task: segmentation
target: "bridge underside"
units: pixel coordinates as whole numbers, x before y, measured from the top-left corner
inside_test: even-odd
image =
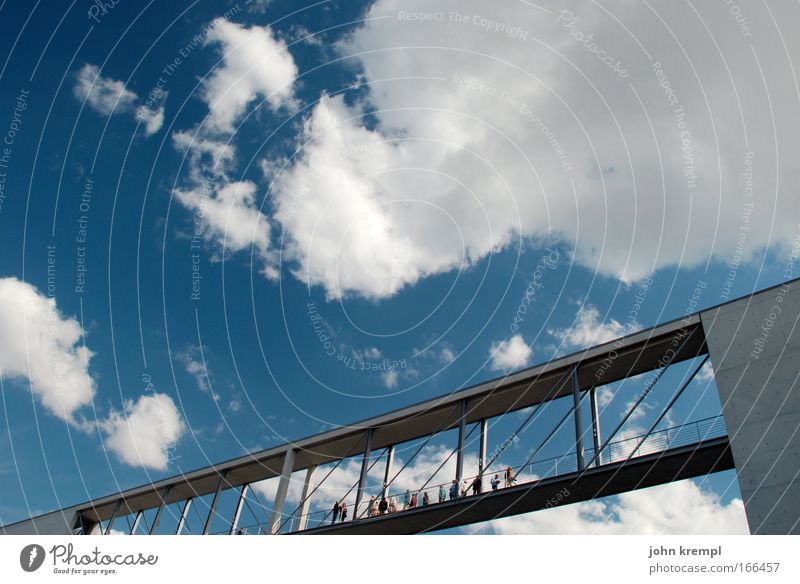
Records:
[[[535,511],[562,505],[575,503],[732,469],[734,464],[727,437],[719,437],[688,446],[665,451],[587,470],[583,473],[571,473],[532,483],[501,489],[496,491],[416,508],[393,514],[361,519],[357,522],[346,522],[305,530],[303,534],[416,534],[452,528]]]

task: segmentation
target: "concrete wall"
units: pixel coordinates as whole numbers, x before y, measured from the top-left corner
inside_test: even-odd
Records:
[[[739,483],[751,532],[755,534],[800,534],[800,386],[800,282],[794,282],[703,312],[701,316],[729,435]]]

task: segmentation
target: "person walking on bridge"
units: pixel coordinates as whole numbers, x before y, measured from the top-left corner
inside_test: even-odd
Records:
[[[505,472],[505,486],[508,487],[512,486],[515,482],[515,480],[512,468],[508,466]]]
[[[331,524],[335,524],[337,520],[339,515],[340,509],[340,504],[338,500],[336,500],[333,507]]]
[[[473,495],[477,495],[481,493],[481,489],[482,477],[480,476],[476,476],[472,483],[472,491]]]
[[[346,501],[342,501],[340,506],[341,510],[341,522],[344,522],[347,518],[347,506],[345,502]]]
[[[446,491],[444,485],[440,485],[439,490],[438,496],[439,500],[440,503],[445,501],[446,499]]]

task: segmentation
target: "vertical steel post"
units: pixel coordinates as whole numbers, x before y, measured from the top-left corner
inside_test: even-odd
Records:
[[[301,504],[299,510],[299,518],[296,530],[301,531],[306,530],[308,519],[308,514],[310,507],[310,494],[313,483],[313,477],[317,467],[315,466],[311,466],[307,469],[301,500]]]
[[[246,499],[249,490],[250,484],[243,484],[241,488],[240,494],[235,510],[233,519],[231,523],[230,535],[234,534],[238,525],[242,509]]]
[[[460,400],[460,406],[459,429],[457,450],[456,469],[456,478],[455,476],[459,491],[461,488],[461,483],[463,474],[464,451],[466,432],[466,400]]]
[[[384,499],[388,497],[389,493],[388,489],[389,477],[390,476],[393,463],[394,455],[394,445],[391,445],[388,450],[383,483],[382,494],[382,498]]]
[[[205,523],[203,531],[203,535],[208,534],[213,520],[213,518],[216,512],[216,508],[221,490],[222,490],[224,479],[226,474],[224,471],[220,476],[211,505],[209,511],[207,519]]]
[[[479,479],[478,477],[481,492],[482,492],[483,476],[485,470],[487,450],[488,430],[488,419],[484,419],[480,421],[480,437],[479,460],[479,471],[478,469]]]
[[[601,456],[598,455],[601,443],[601,434],[599,412],[596,394],[596,389],[593,385],[590,390],[590,401],[592,420],[592,428],[594,452],[596,457],[595,466],[599,466],[601,463]]]
[[[176,531],[176,535],[180,535],[182,531],[186,521],[188,513],[190,509],[192,503],[192,499],[190,496],[186,501],[182,511]]]
[[[151,535],[155,534],[158,525],[165,505],[165,500],[169,495],[173,487],[168,486],[161,497],[159,506],[152,524],[149,533]]]
[[[283,509],[288,491],[292,473],[294,468],[295,453],[295,449],[290,449],[285,452],[282,468],[280,480],[273,505],[273,511],[270,520],[270,534],[277,534],[280,528]]]
[[[112,526],[116,518],[118,512],[122,504],[122,499],[118,500],[106,526],[105,535],[109,535],[111,532]]]
[[[365,447],[359,481],[356,496],[355,504],[352,515],[354,522],[359,516],[359,506],[362,500],[368,472],[371,448],[372,436],[372,430],[371,428],[367,430],[365,437]]]
[[[577,469],[579,472],[584,470],[585,465],[583,443],[583,437],[582,439],[583,429],[582,416],[580,406],[580,390],[578,376],[578,365],[576,364],[572,370],[573,411],[574,415],[576,436],[576,447]]]
[[[134,535],[136,532],[143,515],[143,511],[141,509],[137,514],[134,520],[134,522],[131,528],[130,535]]]

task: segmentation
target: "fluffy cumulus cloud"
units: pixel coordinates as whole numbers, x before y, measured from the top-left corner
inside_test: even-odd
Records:
[[[195,184],[210,180],[218,176],[226,176],[235,162],[236,156],[236,150],[229,140],[202,135],[198,132],[184,131],[178,131],[172,134],[173,146],[179,151],[183,151],[186,157],[190,181]]]
[[[596,306],[588,304],[583,304],[578,308],[573,324],[569,327],[561,329],[557,328],[549,329],[548,333],[560,341],[560,348],[565,350],[585,348],[600,344],[619,338],[636,331],[640,326],[635,322],[629,322],[624,324],[613,318],[605,318]]]
[[[523,367],[529,364],[533,354],[533,350],[525,341],[521,335],[517,334],[508,339],[493,343],[490,348],[489,352],[489,356],[491,360],[491,369],[496,370],[508,370]]]
[[[217,45],[222,53],[222,65],[215,68],[203,84],[203,98],[210,108],[206,123],[211,131],[230,132],[234,131],[234,122],[238,120],[252,101],[261,95],[274,109],[292,105],[293,83],[298,71],[293,59],[284,42],[276,38],[271,28],[257,26],[247,27],[219,18],[213,21],[205,43]]]
[[[201,86],[199,96],[209,109],[205,120],[192,130],[181,130],[173,134],[173,145],[187,157],[187,182],[175,191],[176,200],[195,215],[194,230],[210,242],[231,253],[250,249],[263,265],[262,271],[269,279],[278,276],[274,260],[269,250],[270,223],[257,201],[258,187],[251,181],[234,179],[232,175],[237,163],[235,141],[235,124],[245,116],[248,106],[260,97],[266,101],[273,110],[294,108],[293,92],[297,68],[284,42],[276,37],[270,27],[246,26],[218,18],[211,22],[204,43],[218,48],[221,58]]]
[[[83,432],[91,433],[98,429],[106,436],[106,446],[127,464],[160,469],[166,468],[169,450],[184,433],[185,425],[171,398],[165,394],[154,393],[126,402],[122,413],[112,410],[107,417],[91,422],[80,411],[91,404],[96,394],[96,384],[89,372],[89,363],[94,353],[83,345],[85,333],[77,319],[60,314],[54,298],[46,295],[30,284],[9,276],[0,281],[0,377],[26,380],[31,391],[47,410]]]
[[[99,66],[87,63],[82,67],[77,76],[77,80],[73,90],[76,97],[83,100],[98,113],[105,115],[109,115],[113,113],[130,111],[138,100],[138,96],[127,88],[124,82],[101,76]]]
[[[224,184],[214,191],[214,197],[200,189],[175,191],[176,199],[189,209],[195,212],[200,221],[195,223],[207,239],[221,242],[226,250],[233,252],[252,248],[262,257],[266,257],[269,240],[269,226],[266,219],[255,206],[256,185],[249,181],[236,181]]]
[[[145,103],[137,106],[140,102],[138,95],[129,89],[123,81],[101,76],[100,68],[96,65],[87,63],[78,71],[76,83],[73,88],[74,95],[97,112],[106,116],[114,114],[133,113],[136,120],[143,124],[145,136],[149,136],[157,132],[163,124],[165,111],[164,102],[168,93],[159,89],[152,99]]]
[[[0,278],[0,375],[7,377],[26,378],[29,382],[31,391],[51,413],[65,420],[74,422],[74,415],[81,407],[91,404],[95,391],[95,384],[88,371],[89,362],[94,354],[83,345],[84,332],[76,319],[62,315],[57,308],[55,298],[47,296],[30,284],[12,277]]]
[[[285,228],[287,252],[298,276],[324,288],[331,298],[351,293],[370,298],[386,298],[425,277],[468,266],[519,237],[557,240],[572,248],[576,262],[629,283],[665,266],[698,264],[714,257],[726,263],[734,251],[745,260],[767,245],[787,244],[795,234],[800,199],[778,193],[778,167],[792,185],[797,172],[781,158],[798,149],[800,134],[774,132],[770,111],[782,119],[799,119],[791,98],[796,93],[785,61],[755,59],[748,42],[740,42],[723,6],[699,8],[716,38],[723,39],[725,61],[738,64],[730,73],[702,27],[687,26],[685,7],[640,5],[617,19],[593,2],[576,0],[565,6],[572,15],[528,4],[451,0],[437,6],[444,18],[431,21],[408,17],[431,12],[425,0],[376,0],[362,25],[338,46],[362,71],[367,97],[353,104],[338,97],[323,97],[306,118],[295,157],[265,163],[277,220]],[[743,175],[749,164],[759,169],[759,204],[749,208]],[[757,86],[759,65],[774,92]],[[772,27],[766,11],[756,11],[759,27]],[[597,56],[600,49],[605,60],[623,62],[616,70]],[[747,237],[739,237],[746,221]]]
[[[136,110],[135,116],[137,121],[144,124],[144,131],[146,136],[150,136],[157,132],[162,127],[165,117],[165,103],[168,93],[161,89],[154,89],[145,103],[139,106]]]
[[[700,488],[694,481],[688,480],[625,493],[615,497],[558,507],[525,515],[501,519],[482,526],[466,528],[470,531],[486,531],[499,534],[579,534],[594,535],[651,534],[709,535],[716,534],[748,534],[749,530],[742,501],[738,498],[724,504],[716,493]]]
[[[165,394],[154,393],[139,397],[136,401],[132,400],[126,401],[123,412],[112,411],[108,419],[100,422],[100,427],[106,435],[104,442],[106,448],[113,452],[124,462],[133,466],[142,466],[159,470],[165,470],[169,462],[170,449],[175,445],[185,431],[185,424],[172,398]]]
[[[324,287],[329,297],[338,298],[352,291],[368,298],[388,297],[425,276],[446,271],[480,257],[497,245],[491,239],[463,248],[462,217],[475,214],[484,215],[480,202],[462,195],[457,205],[437,197],[447,198],[452,182],[446,175],[405,170],[425,167],[428,156],[437,157],[437,148],[389,140],[379,132],[362,127],[363,121],[345,105],[343,98],[324,96],[304,125],[302,151],[289,167],[276,171],[273,185],[275,216],[289,235],[285,252],[287,257],[298,261],[297,276]]]

